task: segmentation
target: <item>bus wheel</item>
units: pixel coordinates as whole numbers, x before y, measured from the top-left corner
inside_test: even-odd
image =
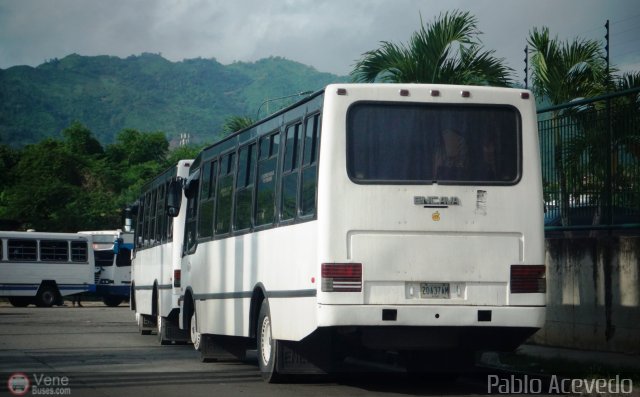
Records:
[[[256,337],[257,335],[257,353],[260,370],[264,380],[269,383],[275,383],[281,380],[281,374],[278,373],[277,364],[279,341],[272,338],[272,325],[269,306],[266,298],[262,303],[258,318]]]
[[[41,307],[50,307],[54,305],[58,299],[58,293],[56,288],[50,285],[46,285],[41,287],[36,297],[36,306]]]
[[[111,307],[116,307],[120,305],[123,301],[125,299],[120,296],[107,296],[103,297],[103,302],[106,306]]]
[[[32,301],[33,300],[29,297],[9,297],[8,299],[10,304],[15,307],[27,307]]]
[[[197,330],[197,322],[195,308],[190,321],[190,338],[193,344],[195,350],[198,351],[200,350],[201,340],[201,335]]]

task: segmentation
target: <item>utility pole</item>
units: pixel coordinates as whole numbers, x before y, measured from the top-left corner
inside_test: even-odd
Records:
[[[606,160],[607,164],[605,178],[605,187],[606,185],[604,204],[605,202],[605,211],[604,218],[609,225],[613,224],[613,193],[614,189],[613,176],[614,172],[613,159],[613,153],[614,149],[613,144],[613,128],[612,117],[611,100],[609,97],[606,104],[607,106],[607,135],[608,143]],[[604,26],[606,30],[605,35],[606,44],[605,47],[605,59],[606,63],[605,84],[606,90],[609,91],[610,87],[610,31],[610,24],[608,18]],[[609,234],[611,234],[611,230],[609,230]]]
[[[524,78],[525,85],[525,89],[528,89],[528,45],[526,45],[524,50],[525,56],[524,60],[525,64],[524,73],[525,73]]]

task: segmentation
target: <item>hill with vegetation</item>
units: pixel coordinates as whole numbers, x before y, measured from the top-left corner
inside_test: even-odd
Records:
[[[123,59],[111,56],[83,56],[75,54],[59,59],[54,59],[36,67],[18,66],[0,70],[0,143],[18,147],[41,141],[44,137],[59,137],[61,131],[77,121],[89,128],[97,139],[104,144],[113,143],[118,132],[127,129],[164,132],[170,141],[181,133],[189,133],[193,142],[212,142],[222,131],[222,126],[227,117],[240,115],[254,117],[261,103],[266,100],[305,91],[316,91],[333,82],[346,81],[346,77],[319,72],[311,67],[275,56],[252,63],[237,62],[230,65],[222,65],[214,59],[190,59],[179,62],[172,62],[157,54],[144,54]],[[270,110],[291,103],[294,99],[288,102],[278,101],[270,104]]]

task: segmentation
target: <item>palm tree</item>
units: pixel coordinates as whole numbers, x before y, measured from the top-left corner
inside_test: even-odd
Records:
[[[531,48],[531,62],[533,90],[537,97],[550,101],[552,105],[561,105],[577,99],[593,97],[603,93],[610,81],[601,44],[594,40],[576,39],[572,41],[561,42],[556,38],[550,38],[548,27],[540,30],[534,28],[529,37],[528,43]],[[580,128],[580,121],[574,117],[580,112],[575,110],[552,111],[550,121],[553,132],[555,176],[557,183],[557,198],[563,227],[569,224],[569,212],[572,190],[575,197],[581,197],[576,188],[585,183],[594,189],[602,191],[595,187],[602,185],[601,173],[593,171],[595,167],[606,163],[598,163],[602,158],[602,139],[606,137],[605,131],[598,130],[595,135],[583,133],[583,138],[588,135],[589,145],[600,149],[589,153],[587,161],[594,161],[589,168],[590,175],[585,175],[583,160],[585,154],[584,143],[579,137],[579,131],[591,131]],[[571,141],[566,141],[567,137],[562,135],[561,131],[568,132],[570,129],[573,136]],[[599,200],[600,194],[592,191],[591,200]],[[599,215],[594,215],[594,222],[599,220]]]
[[[531,54],[531,60],[533,91],[538,97],[547,99],[554,105],[560,105],[575,99],[592,97],[604,92],[608,77],[606,73],[606,64],[602,47],[600,43],[594,40],[577,39],[571,42],[561,42],[556,38],[550,39],[548,27],[541,30],[534,28],[530,35],[528,42],[532,49]]]
[[[237,131],[239,131],[248,127],[255,123],[255,120],[248,116],[240,116],[234,115],[236,116],[231,116],[226,119],[222,127],[223,131],[223,136],[226,136]]]
[[[364,53],[362,59],[358,61],[351,73],[353,80],[357,82],[368,82],[381,81],[385,82],[430,83],[508,86],[511,82],[512,69],[504,65],[504,60],[493,57],[494,51],[484,51],[478,38],[481,33],[478,29],[476,19],[468,12],[455,11],[442,14],[432,23],[426,25],[421,21],[421,28],[412,35],[407,45],[382,42],[380,48]]]

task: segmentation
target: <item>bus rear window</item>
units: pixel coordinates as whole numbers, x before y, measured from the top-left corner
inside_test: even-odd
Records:
[[[519,113],[515,108],[507,106],[419,104],[409,104],[361,102],[351,106],[347,118],[347,167],[350,178],[357,183],[388,183],[415,184],[422,183],[508,185],[517,183],[521,174],[520,160],[521,122]]]

